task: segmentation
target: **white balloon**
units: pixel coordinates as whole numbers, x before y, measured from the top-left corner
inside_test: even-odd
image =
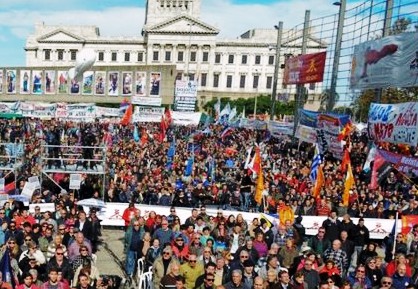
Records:
[[[69,75],[70,79],[74,79],[78,82],[82,80],[83,74],[86,71],[92,68],[96,60],[96,53],[93,49],[89,48],[84,48],[78,53],[76,61],[75,67],[70,69],[69,71]]]

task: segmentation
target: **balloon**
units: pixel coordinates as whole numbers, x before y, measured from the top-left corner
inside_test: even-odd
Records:
[[[84,72],[92,68],[96,60],[96,53],[93,49],[89,48],[85,48],[81,50],[77,56],[75,67],[71,68],[69,71],[69,78],[78,82],[82,80]]]

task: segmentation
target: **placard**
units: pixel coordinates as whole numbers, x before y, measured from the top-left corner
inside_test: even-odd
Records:
[[[80,189],[82,177],[81,174],[71,174],[70,177],[69,189],[73,189],[77,190]]]

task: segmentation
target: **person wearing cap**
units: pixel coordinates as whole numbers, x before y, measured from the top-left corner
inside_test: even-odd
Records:
[[[254,278],[255,278],[259,275],[254,271],[255,263],[250,259],[246,259],[243,264],[244,268],[243,275],[243,280],[244,284],[245,284],[251,288],[253,287]]]
[[[173,255],[172,248],[168,246],[163,248],[162,253],[161,255],[157,257],[153,263],[152,268],[154,287],[155,288],[159,288],[161,281],[161,279],[171,271],[172,271],[172,267],[174,264],[179,265],[180,265],[178,261]]]
[[[172,243],[171,242],[171,246],[173,253],[173,254],[180,262],[182,264],[185,262],[187,262],[189,255],[189,248],[187,244],[185,244],[183,236],[180,234],[176,234],[176,235]]]
[[[181,267],[181,274],[185,277],[186,283],[186,288],[194,288],[197,278],[204,273],[204,267],[202,263],[197,260],[197,255],[192,253],[189,256],[189,257],[187,262],[182,264]]]

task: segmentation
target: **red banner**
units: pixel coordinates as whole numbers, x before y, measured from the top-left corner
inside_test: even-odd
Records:
[[[307,54],[289,58],[285,63],[285,67],[283,81],[284,84],[301,84],[321,82],[323,81],[324,67],[325,69],[326,52],[320,52],[322,53]]]

